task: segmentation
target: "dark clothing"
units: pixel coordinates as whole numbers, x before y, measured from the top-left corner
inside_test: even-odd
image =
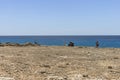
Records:
[[[67,45],[73,47],[75,45],[73,44],[75,43],[71,42]]]
[[[96,44],[96,48],[100,47],[99,46],[99,42],[97,40]]]

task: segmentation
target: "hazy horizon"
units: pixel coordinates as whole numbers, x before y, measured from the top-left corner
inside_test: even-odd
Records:
[[[119,24],[120,18],[120,9],[119,11],[120,5],[119,6],[120,1],[118,0],[0,0],[0,36],[3,35],[3,36],[6,35],[120,35],[120,22]]]

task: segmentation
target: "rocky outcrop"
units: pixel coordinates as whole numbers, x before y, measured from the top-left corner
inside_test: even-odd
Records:
[[[33,43],[29,42],[23,43],[25,44],[15,43],[8,42],[4,43],[0,43],[1,48],[2,47],[7,46],[40,46],[40,44]]]

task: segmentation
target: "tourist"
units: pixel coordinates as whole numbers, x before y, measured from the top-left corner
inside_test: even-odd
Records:
[[[99,46],[99,41],[96,41],[96,48],[100,47]]]

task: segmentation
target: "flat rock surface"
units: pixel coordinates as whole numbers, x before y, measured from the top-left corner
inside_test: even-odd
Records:
[[[7,46],[3,47],[0,47],[0,80],[113,80],[120,80],[120,49],[118,48],[98,48],[86,47],[88,48],[80,47],[68,47],[60,46],[62,47],[54,46],[37,46],[31,47],[33,46],[19,47],[14,47]]]

